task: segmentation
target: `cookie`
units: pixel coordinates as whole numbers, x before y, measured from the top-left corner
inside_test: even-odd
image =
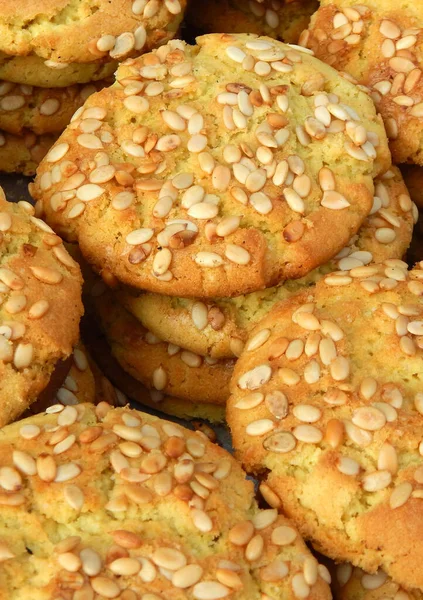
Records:
[[[399,171],[394,167],[375,183],[375,197],[372,213],[366,220],[356,236],[351,239],[349,244],[334,260],[299,280],[286,282],[281,286],[235,298],[214,300],[207,302],[197,299],[180,298],[140,292],[127,288],[118,294],[121,302],[141,321],[144,326],[160,338],[177,345],[181,345],[193,352],[218,358],[238,356],[251,330],[274,304],[311,285],[329,271],[344,270],[374,261],[379,262],[389,258],[402,258],[410,244],[416,210],[411,201]]]
[[[309,289],[276,306],[254,329],[243,353],[235,367],[227,409],[227,419],[232,431],[235,450],[249,472],[262,473],[271,489],[280,497],[283,510],[297,523],[303,534],[319,551],[336,560],[351,562],[369,572],[382,568],[398,583],[408,588],[423,588],[423,573],[420,567],[423,548],[420,532],[423,524],[422,485],[423,393],[423,262],[408,273],[406,263],[391,259],[380,265],[369,265],[331,274]]]
[[[27,129],[36,134],[61,133],[69,123],[74,113],[85,101],[89,96],[106,85],[106,81],[85,85],[76,85],[65,88],[43,88],[13,83],[6,81],[0,81],[0,129],[15,135],[22,135]]]
[[[188,8],[186,19],[190,26],[202,33],[254,33],[260,35],[266,35],[290,43],[297,43],[300,34],[308,26],[311,16],[319,6],[317,0],[268,0],[245,2],[241,0],[209,0],[205,2],[191,2]]]
[[[358,229],[371,210],[373,195],[373,176],[388,169],[389,159],[384,130],[371,100],[332,69],[307,54],[268,38],[217,34],[198,38],[198,46],[189,46],[179,40],[119,67],[116,85],[91,96],[40,166],[32,192],[49,224],[69,241],[77,240],[88,263],[130,285],[162,294],[195,297],[227,297],[262,289],[288,278],[299,278],[337,253]],[[321,104],[328,115],[327,128],[314,117],[315,106]],[[357,130],[363,146],[357,147],[347,133]]]
[[[89,404],[55,408],[61,412],[38,415],[3,429],[0,444],[1,465],[0,478],[2,577],[0,581],[0,595],[13,600],[24,597],[40,599],[94,597],[134,600],[164,598],[206,600],[224,598],[260,600],[265,597],[282,597],[288,599],[330,600],[328,571],[312,555],[291,523],[274,508],[259,510],[254,497],[254,487],[233,457],[221,448],[209,442],[204,435],[187,430],[175,424],[127,408],[113,409],[104,403],[96,408]]]
[[[333,596],[335,600],[352,600],[352,598],[359,600],[381,600],[382,598],[388,600],[421,600],[422,596],[420,590],[406,590],[396,583],[382,571],[373,574],[369,574],[357,567],[354,568],[349,562],[332,567],[331,571]]]
[[[31,132],[27,132],[22,136],[18,136],[0,131],[0,172],[13,173],[21,173],[27,176],[34,175],[38,165],[54,143],[58,135],[49,134],[38,136]]]
[[[382,0],[377,3],[367,0],[356,4],[350,0],[321,0],[319,10],[313,16],[309,28],[300,36],[300,43],[312,49],[316,56],[352,77],[359,83],[367,87],[378,109],[383,116],[390,143],[394,163],[412,162],[423,165],[422,141],[423,121],[423,91],[421,47],[423,40],[423,5],[402,0],[394,3],[390,0]]]
[[[165,394],[200,403],[214,404],[224,406],[229,394],[229,382],[234,364],[233,360],[220,361],[206,357],[202,357],[177,346],[162,341],[146,329],[127,311],[116,300],[113,294],[106,292],[93,300],[101,328],[104,332],[113,354],[123,369],[150,389],[154,389]]]
[[[23,56],[34,55],[41,58],[50,65],[76,63],[104,62],[110,60],[121,60],[131,55],[146,51],[165,43],[175,35],[183,16],[186,0],[170,0],[147,2],[140,0],[129,2],[125,0],[84,0],[76,4],[68,0],[35,0],[30,4],[12,4],[7,0],[0,0],[0,51],[13,56]]]
[[[156,411],[186,420],[199,419],[207,420],[212,423],[223,423],[225,419],[225,405],[220,405],[203,402],[198,402],[167,395],[154,389],[148,389],[137,379],[126,372],[112,354],[106,338],[93,323],[91,319],[87,318],[82,321],[82,334],[91,354],[102,373],[107,373],[107,379],[103,375],[101,379],[96,378],[96,387],[97,397],[102,393],[102,399],[117,406],[121,406],[125,396],[141,405],[144,410],[148,407]]]
[[[47,385],[56,364],[70,355],[79,337],[79,321],[83,311],[81,296],[82,280],[78,264],[68,255],[60,240],[45,223],[27,213],[20,205],[6,202],[3,193],[0,199],[0,365],[0,427],[19,416],[38,396]]]

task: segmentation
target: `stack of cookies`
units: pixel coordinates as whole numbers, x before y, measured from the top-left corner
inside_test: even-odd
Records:
[[[118,62],[167,42],[175,35],[183,15],[186,0],[138,0],[122,4],[119,0],[93,2],[86,0],[80,2],[41,0],[18,4],[4,0],[0,0],[0,171],[34,175],[36,167],[58,136],[69,123],[73,114],[92,93],[111,83]],[[88,123],[86,133],[92,131]]]
[[[198,38],[196,47],[177,40],[118,68],[116,84],[92,96],[43,161],[31,191],[37,202],[37,213],[69,242],[77,242],[86,262],[102,277],[104,284],[91,283],[90,301],[103,336],[98,344],[104,356],[107,345],[118,367],[107,362],[107,373],[130,395],[167,412],[181,416],[201,416],[217,422],[223,418],[231,371],[255,323],[278,301],[314,284],[325,274],[364,266],[375,260],[400,259],[408,247],[416,214],[399,171],[391,167],[386,135],[371,99],[330,67],[297,48],[255,35],[213,35]],[[94,115],[99,127],[90,134],[84,133]]]

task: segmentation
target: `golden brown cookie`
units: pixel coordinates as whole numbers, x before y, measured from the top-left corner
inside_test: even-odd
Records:
[[[288,278],[298,278],[331,258],[349,241],[372,209],[374,176],[390,167],[384,130],[369,98],[327,66],[305,53],[269,38],[217,34],[198,38],[198,46],[189,46],[179,40],[119,67],[116,84],[90,97],[82,110],[41,164],[32,192],[49,224],[69,241],[77,239],[87,262],[132,286],[169,295],[201,297],[228,297],[268,287]],[[328,116],[327,127],[314,118],[315,104],[322,105]]]
[[[110,346],[112,353],[124,370],[148,388],[160,392],[158,402],[163,395],[175,396],[196,403],[213,404],[224,407],[229,393],[229,383],[235,361],[230,359],[221,361],[195,354],[177,346],[162,341],[142,326],[117,300],[111,292],[105,292],[101,295],[92,299],[100,325]]]
[[[156,390],[147,388],[137,379],[124,370],[112,353],[106,338],[93,324],[92,319],[88,317],[82,321],[82,334],[96,365],[101,369],[101,374],[94,368],[96,383],[96,397],[116,406],[126,405],[125,397],[140,404],[143,408],[148,407],[165,414],[175,416],[182,419],[204,419],[212,423],[223,423],[225,419],[225,405],[212,404],[205,402],[201,403],[164,394]],[[107,373],[107,378],[104,377],[103,373]]]
[[[263,0],[259,1],[253,0],[249,1],[239,0],[208,0],[201,2],[191,2],[188,7],[186,19],[190,26],[202,33],[254,33],[260,35],[267,35],[281,40],[288,43],[297,43],[300,33],[308,26],[311,16],[319,6],[317,0]]]
[[[82,280],[79,267],[65,250],[59,237],[43,222],[27,213],[21,206],[7,202],[1,191],[0,204],[0,426],[4,425],[17,417],[36,400],[38,396],[47,385],[57,363],[70,355],[79,337],[79,321],[83,311],[81,296]]]
[[[396,583],[381,570],[374,574],[369,574],[357,567],[353,567],[350,563],[335,565],[330,569],[332,577],[332,588],[334,600],[421,600],[423,594],[418,590],[406,590]]]
[[[352,77],[359,83],[368,87],[372,97],[384,119],[395,163],[411,162],[423,164],[422,142],[423,122],[423,81],[422,76],[423,4],[419,2],[384,0],[355,2],[351,0],[321,0],[319,10],[313,16],[309,28],[300,36],[300,43],[312,49],[316,56]]]
[[[69,0],[34,0],[29,4],[24,0],[12,3],[8,0],[0,0],[0,50],[6,54],[14,56],[22,56],[35,55],[47,61],[47,66],[59,64],[102,62],[109,60],[121,60],[125,57],[147,51],[161,44],[165,43],[175,35],[183,16],[186,0],[153,0],[149,2],[142,0],[83,0],[76,3]]]
[[[39,163],[44,157],[57,139],[57,135],[49,134],[38,136],[31,132],[27,132],[22,136],[18,136],[0,131],[0,172],[13,173],[21,173],[27,176],[34,175]]]
[[[25,56],[13,56],[0,52],[0,79],[20,84],[47,88],[66,87],[77,84],[85,84],[105,79],[113,74],[117,67],[117,62],[80,64],[82,63],[74,63],[66,65],[49,61],[45,61],[37,56],[33,55]]]
[[[63,88],[43,88],[13,83],[6,81],[0,81],[0,129],[16,135],[22,135],[27,129],[36,134],[61,133],[69,123],[74,113],[85,101],[91,94],[99,90],[106,85],[106,81],[84,85],[76,85]]]
[[[254,488],[237,462],[223,449],[209,442],[204,435],[186,430],[178,425],[126,408],[114,409],[103,403],[96,408],[89,404],[54,408],[50,414],[37,415],[3,429],[0,444],[0,501],[1,507],[0,530],[2,569],[0,581],[0,597],[10,600],[25,598],[48,600],[55,598],[119,598],[127,600],[154,600],[160,598],[209,600],[229,597],[234,600],[273,598],[330,600],[329,573],[311,554],[293,525],[274,508],[259,510],[254,497]]]
[[[280,498],[282,507],[319,551],[338,561],[348,561],[370,572],[382,568],[403,587],[423,589],[422,557],[423,495],[423,392],[423,262],[410,272],[401,260],[389,260],[379,265],[369,265],[328,275],[315,286],[277,305],[252,331],[244,352],[236,364],[227,409],[227,419],[232,431],[234,448],[249,472],[261,473],[270,487]]]
[[[177,345],[182,345],[190,351],[219,358],[227,358],[239,355],[250,331],[274,304],[311,285],[326,273],[336,270],[347,270],[354,266],[361,266],[372,261],[380,262],[389,258],[402,258],[410,244],[416,210],[411,201],[398,168],[394,167],[381,178],[375,181],[375,195],[373,209],[356,236],[351,239],[349,245],[337,255],[334,260],[299,280],[285,282],[280,286],[236,298],[205,301],[198,299],[181,298],[141,292],[127,288],[118,293],[119,299],[142,323],[145,327],[162,339]]]

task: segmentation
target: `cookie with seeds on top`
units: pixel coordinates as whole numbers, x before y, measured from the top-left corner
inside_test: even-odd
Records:
[[[66,65],[44,60],[34,55],[25,56],[21,57],[8,55],[0,51],[0,79],[6,81],[24,85],[28,85],[47,88],[66,87],[77,84],[85,84],[105,79],[106,78],[112,76],[117,66],[117,62],[110,62],[102,64],[96,63],[82,64],[74,63]]]
[[[27,176],[34,175],[40,162],[48,152],[56,140],[58,136],[53,134],[37,135],[31,132],[25,132],[23,136],[18,136],[6,132],[0,131],[0,172],[13,173],[21,173]]]
[[[297,43],[300,33],[308,26],[311,16],[319,6],[317,0],[266,0],[245,2],[241,0],[209,0],[205,2],[191,2],[188,7],[186,18],[187,23],[200,33],[254,33],[260,35],[266,35],[290,43]]]
[[[221,423],[225,421],[225,404],[214,404],[202,401],[198,402],[184,398],[179,398],[165,394],[155,389],[148,389],[137,379],[129,374],[112,354],[110,347],[104,335],[97,327],[93,327],[92,319],[87,318],[82,321],[82,335],[91,355],[95,361],[95,366],[102,370],[99,378],[94,367],[96,383],[96,398],[103,400],[115,406],[125,405],[124,398],[128,398],[142,405],[163,413],[183,419],[204,419],[212,423]],[[107,379],[101,374],[107,372]]]
[[[423,405],[423,261],[408,273],[406,262],[391,259],[379,264],[373,264],[328,274],[312,289],[308,289],[277,305],[253,330],[245,350],[236,364],[231,384],[231,395],[227,405],[227,419],[232,431],[235,450],[249,472],[262,473],[267,484],[280,498],[282,507],[319,551],[338,561],[348,561],[370,572],[382,568],[403,587],[423,589],[423,575],[420,567],[423,549],[420,532],[423,525],[423,427],[422,423]]]
[[[61,240],[45,223],[27,213],[33,208],[27,203],[12,204],[6,201],[1,190],[0,203],[0,426],[4,425],[20,415],[32,404],[47,385],[57,363],[69,356],[79,338],[79,321],[83,311],[81,296],[82,279],[78,265],[65,250]]]
[[[68,124],[76,110],[81,106],[90,95],[111,82],[103,81],[86,85],[76,85],[63,88],[43,88],[20,84],[16,84],[6,81],[0,81],[0,129],[15,135],[22,135],[27,129],[36,134],[61,133]]]
[[[259,510],[254,497],[254,487],[234,458],[203,435],[164,420],[127,408],[113,409],[104,402],[96,407],[88,404],[47,409],[47,414],[37,415],[4,428],[0,441],[0,556],[2,563],[0,597],[10,600],[27,597],[48,600],[52,598],[121,598],[127,600],[173,599],[216,600],[223,598],[260,600],[266,598],[330,600],[330,572],[313,557],[293,525],[273,507]]]
[[[337,254],[358,230],[373,206],[373,177],[387,170],[390,160],[384,131],[370,99],[353,85],[341,78],[334,70],[306,53],[271,39],[253,36],[215,34],[198,38],[196,47],[175,39],[152,53],[126,62],[118,69],[116,85],[91,96],[41,164],[32,192],[49,224],[69,240],[78,240],[83,256],[99,271],[106,271],[131,286],[169,295],[196,297],[229,297],[269,287],[285,279],[300,277]],[[315,104],[325,113],[324,122],[314,118]]]
[[[329,567],[332,577],[332,586],[333,596],[335,600],[350,600],[353,598],[357,600],[399,600],[420,600],[422,596],[420,590],[406,590],[396,583],[382,571],[373,574],[369,574],[357,567],[353,567],[349,562]]]
[[[346,248],[340,252],[334,260],[298,280],[285,282],[280,286],[236,298],[205,301],[198,299],[181,298],[141,292],[128,288],[118,292],[119,300],[153,333],[162,339],[202,355],[210,355],[216,358],[227,358],[239,355],[250,331],[274,304],[313,284],[326,273],[336,270],[347,270],[354,266],[361,266],[372,261],[379,262],[389,258],[402,258],[410,244],[413,228],[413,222],[417,217],[416,208],[411,201],[399,170],[394,167],[375,182],[375,197],[371,214]]]
[[[423,82],[422,78],[423,6],[420,2],[414,3],[403,0],[394,3],[390,0],[355,2],[351,0],[321,0],[319,10],[313,15],[309,28],[300,35],[300,43],[312,49],[319,58],[343,72],[361,85],[366,86],[384,120],[394,163],[412,162],[423,165],[421,136],[423,129]]]
[[[111,292],[105,292],[93,299],[96,316],[110,346],[111,353],[126,372],[153,391],[152,401],[156,403],[161,402],[160,409],[166,409],[162,402],[165,396],[174,396],[185,400],[189,403],[203,403],[224,407],[229,393],[229,384],[235,360],[219,360],[201,356],[188,351],[183,348],[162,341],[142,326],[116,299]]]
[[[186,0],[102,0],[82,0],[76,3],[69,0],[33,0],[29,6],[27,2],[11,3],[7,0],[0,0],[0,51],[11,56],[25,57],[33,55],[42,59],[47,67],[57,68],[66,67],[72,63],[101,63],[109,61],[121,60],[132,55],[138,55],[166,42],[176,34],[184,12]]]

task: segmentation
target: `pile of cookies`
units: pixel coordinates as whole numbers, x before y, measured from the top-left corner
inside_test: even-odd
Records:
[[[150,53],[120,65],[114,85],[90,97],[79,114],[41,163],[31,192],[37,201],[36,212],[69,242],[77,242],[84,259],[101,275],[106,285],[90,284],[90,304],[118,366],[107,363],[107,373],[131,397],[138,380],[141,401],[171,414],[222,421],[234,364],[256,322],[278,301],[318,281],[325,273],[362,266],[374,261],[402,257],[410,243],[415,212],[398,168],[389,168],[390,158],[384,129],[370,97],[306,52],[263,37],[215,34],[198,38],[197,47],[175,40]],[[315,112],[328,114],[327,126],[319,125]],[[97,129],[86,135],[86,122],[96,118]],[[104,339],[99,336],[97,345],[105,355]]]
[[[112,83],[118,62],[164,43],[176,34],[185,8],[186,0],[146,1],[125,2],[101,0],[93,8],[88,0],[72,3],[68,1],[35,0],[18,6],[8,0],[1,0],[0,5],[0,171],[33,175],[37,165],[69,122],[74,114],[91,94]]]
[[[10,204],[0,197],[0,426],[30,414],[27,419],[3,427],[0,446],[0,598],[54,600],[221,600],[330,600],[420,600],[423,589],[423,424],[423,259],[418,208],[423,208],[421,57],[423,10],[409,2],[334,0],[213,0],[189,3],[186,22],[203,34],[191,45],[174,37],[186,4],[178,0],[134,0],[129,7],[117,0],[40,1],[20,20],[10,6],[0,16],[0,52],[11,52],[10,71],[22,64],[42,64],[37,77],[55,70],[60,81],[82,72],[100,81],[41,161],[30,190],[35,203]],[[14,134],[65,125],[64,115],[41,120],[37,106],[53,99],[38,89],[30,106],[7,117]],[[190,420],[196,432],[128,408],[127,397],[161,413]],[[215,431],[197,418],[230,425],[235,458],[214,444]],[[113,85],[106,86],[96,74],[114,66],[119,61]],[[258,501],[246,473],[257,481]]]

